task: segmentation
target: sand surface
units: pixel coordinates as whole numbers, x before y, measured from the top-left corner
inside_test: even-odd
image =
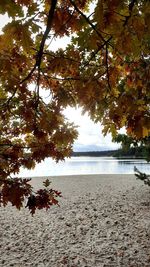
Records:
[[[10,206],[4,208],[0,208],[0,266],[5,267],[11,266],[18,267],[112,267],[150,267],[150,187],[143,185],[142,181],[137,181],[134,175],[85,175],[81,176],[50,177],[52,184],[52,188],[57,189],[62,191],[63,197],[60,202],[60,207],[53,207],[47,211],[39,211],[32,217],[27,209],[23,208],[20,212]],[[36,188],[42,185],[43,178],[33,178],[32,184]]]

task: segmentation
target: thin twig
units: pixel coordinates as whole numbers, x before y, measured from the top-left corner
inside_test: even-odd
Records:
[[[108,42],[109,44],[109,42],[112,38],[112,36],[110,37],[109,38],[107,41],[97,48],[97,50],[93,53],[92,54],[89,60],[85,62],[85,64],[83,66],[84,69],[88,64],[89,66],[89,62],[97,55],[97,53],[105,47],[105,44],[106,46]]]
[[[108,58],[108,48],[106,43],[106,65],[107,79],[108,85],[110,92],[111,90],[110,79],[109,75],[109,71]]]
[[[104,43],[105,41],[105,40],[101,34],[96,28],[90,20],[77,6],[74,1],[70,0],[69,0],[72,5],[73,5],[75,9],[87,22],[97,34],[102,40]]]

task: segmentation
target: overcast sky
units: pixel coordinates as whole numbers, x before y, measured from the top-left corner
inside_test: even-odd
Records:
[[[94,124],[90,119],[87,114],[83,115],[81,115],[81,109],[78,109],[68,108],[65,112],[66,117],[72,122],[74,122],[78,127],[79,125],[78,130],[79,134],[78,138],[74,144],[74,151],[86,151],[107,150],[114,149],[118,148],[118,144],[112,142],[111,140],[111,136],[109,135],[108,134],[105,138],[102,134],[102,128],[100,124]],[[60,47],[65,47],[69,38],[56,42],[53,46],[53,50],[55,50]],[[0,30],[8,21],[8,17],[6,16],[1,16],[0,14]]]
[[[66,117],[72,122],[73,122],[80,127],[78,127],[79,136],[74,145],[74,151],[90,151],[107,150],[114,149],[118,148],[118,144],[112,142],[111,140],[111,136],[110,134],[105,137],[103,136],[102,132],[102,128],[100,124],[100,123],[95,124],[92,122],[87,114],[83,115],[81,115],[81,109],[78,109],[68,108],[65,112]]]

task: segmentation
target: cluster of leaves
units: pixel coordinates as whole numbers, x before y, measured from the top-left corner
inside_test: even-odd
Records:
[[[30,195],[27,202],[26,207],[28,207],[32,215],[34,214],[36,209],[41,209],[45,208],[47,210],[53,205],[58,205],[58,197],[62,197],[61,192],[57,191],[58,190],[54,190],[50,188],[49,189],[50,183],[50,182],[47,178],[43,183],[45,188],[44,189],[40,189],[34,194],[30,194]]]
[[[96,1],[88,0],[43,0],[16,0],[12,1],[4,0],[0,5],[0,14],[9,16],[9,20],[3,28],[0,34],[0,155],[0,176],[4,184],[14,174],[18,174],[21,166],[30,169],[47,157],[51,157],[57,161],[71,155],[72,145],[78,134],[75,126],[67,121],[63,114],[63,110],[68,106],[74,107],[78,105],[82,106],[84,112],[88,112],[93,120],[102,122],[104,135],[110,131],[114,137],[120,128],[124,126],[128,135],[137,140],[149,136],[150,128],[150,118],[149,105],[150,101],[149,80],[150,69],[149,58],[149,50],[150,10],[149,1],[143,0],[138,1],[134,0],[127,1],[123,0],[100,0]],[[61,37],[72,37],[66,48],[54,49]],[[90,7],[93,8],[90,14]]]
[[[47,190],[48,189],[39,189],[36,193],[36,195],[33,195],[29,196],[28,201],[26,207],[28,207],[31,212],[32,216],[34,214],[36,209],[41,209],[45,208],[46,210],[50,208],[53,205],[58,205],[58,202],[57,197],[62,195],[61,194],[61,193],[55,190],[51,189]]]
[[[50,182],[48,179],[43,182],[44,188],[45,189],[40,189],[36,191],[38,192],[33,192],[33,189],[30,183],[31,179],[27,179],[15,178],[12,179],[10,178],[0,182],[0,206],[5,206],[9,203],[10,203],[18,209],[22,208],[26,200],[27,200],[27,202],[26,206],[30,211],[32,215],[34,214],[36,209],[41,209],[45,208],[46,210],[50,208],[53,205],[58,205],[58,201],[57,198],[61,196],[61,192],[49,188],[50,184]]]
[[[138,179],[142,180],[144,183],[145,184],[149,186],[150,186],[150,175],[148,175],[139,171],[136,167],[134,167],[135,175],[137,178]]]
[[[21,178],[17,178],[13,179],[10,178],[4,181],[0,181],[0,189],[1,187],[0,194],[0,206],[2,203],[5,207],[8,203],[8,202],[12,203],[12,205],[17,207],[19,210],[22,206],[22,204],[25,199],[25,197],[28,197],[31,193],[32,189],[30,184],[28,183],[30,180],[31,179],[26,179],[22,180]]]

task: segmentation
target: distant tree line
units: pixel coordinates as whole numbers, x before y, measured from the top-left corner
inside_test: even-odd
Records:
[[[82,156],[101,157],[105,156],[122,157],[129,157],[140,158],[144,158],[148,161],[150,161],[150,136],[142,139],[141,140],[137,140],[131,137],[132,136],[128,136],[125,134],[119,134],[113,138],[113,142],[122,144],[121,145],[121,148],[116,150],[97,151],[76,152],[72,152],[72,156]]]
[[[74,152],[73,151],[72,156],[86,156],[97,157],[110,156],[114,156],[115,154],[116,152],[117,154],[117,150],[109,150],[105,151],[93,151],[79,152]]]

